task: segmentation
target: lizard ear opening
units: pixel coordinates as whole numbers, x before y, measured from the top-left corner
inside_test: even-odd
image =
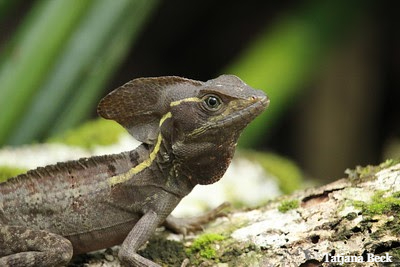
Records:
[[[143,78],[135,79],[121,86],[110,93],[101,100],[97,108],[98,115],[106,119],[111,119],[116,121],[120,124],[136,139],[141,142],[149,144],[154,144],[159,132],[159,124],[161,117],[169,111],[168,89],[177,84],[190,83],[196,82],[191,80],[174,76],[165,76],[167,77],[149,78]]]

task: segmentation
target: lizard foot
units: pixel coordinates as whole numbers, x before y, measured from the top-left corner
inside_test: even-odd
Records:
[[[192,232],[204,229],[201,226],[213,220],[218,217],[226,216],[226,214],[221,211],[230,206],[231,203],[225,202],[217,207],[201,215],[195,217],[185,218],[177,218],[171,215],[168,216],[163,225],[167,228],[176,233],[182,234],[185,236],[188,232]]]

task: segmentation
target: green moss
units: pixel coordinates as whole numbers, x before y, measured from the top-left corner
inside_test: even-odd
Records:
[[[398,161],[400,160],[389,159],[376,166],[372,165],[362,166],[358,166],[357,165],[355,169],[346,169],[345,172],[351,180],[352,179],[369,179],[373,178],[376,173],[383,169],[388,168],[400,162]]]
[[[0,166],[0,182],[7,180],[7,179],[15,176],[26,172],[28,170],[26,169],[19,168],[15,167],[5,166]]]
[[[261,164],[262,167],[269,173],[277,177],[280,189],[284,194],[289,194],[296,190],[300,188],[303,180],[303,175],[299,167],[292,161],[286,158],[270,153],[266,153],[251,151],[241,151],[241,153],[250,159],[253,159]]]
[[[393,248],[392,250],[391,248],[390,255],[392,255],[393,257],[392,261],[395,262],[400,262],[400,248]]]
[[[117,123],[113,121],[101,119],[99,119],[92,121],[88,122],[77,128],[69,131],[59,136],[55,137],[49,139],[48,142],[59,143],[63,143],[68,145],[81,147],[90,149],[96,146],[101,145],[109,145],[113,144],[117,142],[121,134],[125,131],[124,128]]]
[[[203,258],[208,259],[213,259],[217,256],[217,252],[214,245],[216,241],[220,241],[225,239],[225,237],[221,235],[213,233],[208,233],[202,235],[196,239],[190,247],[185,251],[188,255],[192,254],[197,253]]]
[[[283,213],[285,213],[290,210],[295,209],[299,207],[299,203],[298,200],[284,200],[286,201],[282,201],[280,205],[278,206],[278,210]]]
[[[400,193],[398,192],[390,196],[384,197],[385,191],[378,191],[371,197],[371,202],[367,202],[357,201],[353,204],[357,207],[361,209],[364,215],[369,216],[379,215],[386,214],[395,214],[400,212]]]
[[[358,217],[358,216],[356,212],[352,212],[348,213],[345,217],[347,220],[351,221]]]

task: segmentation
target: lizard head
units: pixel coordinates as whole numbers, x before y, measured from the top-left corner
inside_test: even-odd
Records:
[[[220,179],[228,166],[233,155],[238,137],[244,128],[268,106],[270,100],[263,92],[252,88],[235,76],[231,75],[222,75],[215,79],[203,82],[172,76],[153,78],[142,78],[133,80],[118,88],[102,99],[98,107],[98,112],[102,117],[115,120],[127,129],[131,135],[140,141],[154,146],[154,149],[160,149],[161,143],[174,160],[174,167],[179,175],[187,177],[196,183],[203,184],[212,183]]]
[[[238,78],[238,77],[231,75],[222,75],[215,79],[206,82],[199,86],[195,87],[192,93],[194,96],[184,98],[176,97],[181,99],[171,102],[170,109],[174,123],[174,128],[179,141],[189,142],[209,140],[217,145],[223,142],[222,140],[236,141],[239,135],[244,128],[267,107],[269,103],[269,99],[262,91],[253,89]]]
[[[170,107],[171,119],[167,127],[174,130],[162,134],[170,137],[173,152],[181,171],[187,174],[191,173],[193,179],[200,184],[208,184],[219,180],[225,172],[233,156],[237,141],[243,129],[269,105],[269,99],[262,91],[253,89],[234,75],[222,75],[215,79],[206,82],[194,88],[193,96],[174,101]]]

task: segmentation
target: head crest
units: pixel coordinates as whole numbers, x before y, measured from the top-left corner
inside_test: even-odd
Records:
[[[147,78],[143,78],[135,79],[121,86],[110,93],[101,100],[98,106],[97,111],[100,116],[106,119],[111,119],[116,121],[129,131],[129,133],[138,140],[145,143],[153,144],[158,136],[159,129],[159,122],[163,115],[168,112],[169,106],[167,92],[175,86],[185,86],[186,83],[188,86],[199,85],[202,83],[191,80],[174,76],[165,76],[167,77]]]

